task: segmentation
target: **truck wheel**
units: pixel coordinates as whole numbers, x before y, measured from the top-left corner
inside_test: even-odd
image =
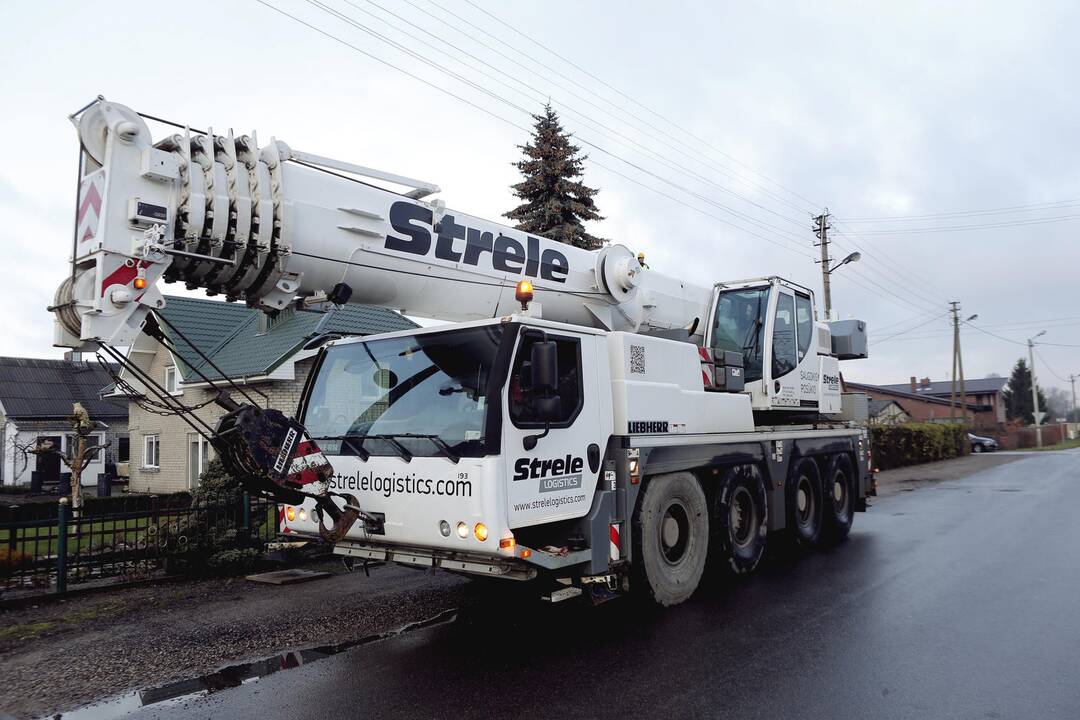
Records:
[[[855,475],[850,458],[845,454],[836,454],[830,459],[824,479],[823,488],[825,496],[824,529],[827,539],[833,542],[838,542],[846,538],[851,528],[854,516],[855,488]]]
[[[708,505],[699,481],[688,471],[651,477],[644,487],[633,525],[635,589],[641,590],[650,600],[661,606],[670,606],[683,602],[694,593],[702,577],[708,552],[709,536]]]
[[[711,521],[712,534],[710,556],[715,565],[726,564],[726,569],[735,575],[747,574],[753,571],[762,557],[765,548],[768,530],[766,488],[759,468],[752,464],[732,466],[722,476],[713,501]]]
[[[812,458],[806,457],[796,462],[791,469],[786,487],[787,524],[791,535],[796,545],[811,547],[816,546],[821,539],[824,504],[820,474],[816,463]]]

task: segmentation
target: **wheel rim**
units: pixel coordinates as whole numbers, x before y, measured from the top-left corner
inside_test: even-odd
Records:
[[[677,565],[685,559],[689,543],[690,531],[690,519],[685,507],[680,501],[672,501],[665,510],[660,523],[659,541],[662,558],[670,565]]]
[[[749,491],[743,487],[739,487],[733,492],[729,504],[729,526],[733,545],[737,548],[741,549],[750,545],[757,532],[758,521],[752,497]]]
[[[803,474],[799,476],[796,488],[796,513],[799,526],[805,528],[809,528],[813,526],[816,509],[816,499],[814,495],[812,482],[808,475]]]
[[[833,485],[832,490],[833,500],[837,509],[842,513],[846,514],[848,495],[848,485],[846,473],[839,470],[833,475]]]

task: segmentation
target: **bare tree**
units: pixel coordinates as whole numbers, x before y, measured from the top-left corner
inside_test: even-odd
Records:
[[[68,417],[75,439],[74,447],[69,447],[66,455],[50,441],[39,442],[29,452],[39,456],[56,455],[71,472],[71,493],[73,514],[78,517],[83,506],[81,478],[82,473],[94,458],[96,453],[109,447],[111,443],[107,442],[97,445],[89,445],[89,438],[96,425],[80,402],[74,402],[73,413]]]
[[[29,465],[29,456],[34,453],[38,441],[20,442],[16,434],[8,439],[13,458],[12,477],[11,484],[17,484],[20,477],[22,477]]]

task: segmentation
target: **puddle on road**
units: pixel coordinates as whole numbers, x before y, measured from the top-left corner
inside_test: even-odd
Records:
[[[119,696],[70,711],[46,716],[52,720],[110,720],[123,717],[147,707],[164,708],[174,706],[224,690],[255,682],[262,677],[301,666],[359,646],[451,621],[456,617],[458,609],[450,609],[432,617],[385,633],[367,636],[348,642],[286,652],[256,661],[232,665],[201,676],[129,692]]]

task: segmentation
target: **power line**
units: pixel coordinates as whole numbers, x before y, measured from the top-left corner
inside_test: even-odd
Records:
[[[821,204],[811,200],[739,160],[673,121],[608,83],[492,13],[471,0],[465,0],[469,5],[533,44],[578,70],[629,101],[710,149],[807,204],[802,207],[790,205],[796,209],[807,211],[821,206]],[[455,14],[439,5],[433,0],[427,1],[461,20],[468,22]],[[517,48],[499,40],[503,44],[521,53]],[[589,90],[570,78],[570,81],[585,89]],[[471,27],[477,27],[470,22]],[[535,61],[543,66],[547,66]]]
[[[255,0],[263,5],[296,22],[408,76],[434,89],[469,105],[528,134],[529,129],[410,71],[374,55],[339,37],[277,7],[264,0]],[[710,213],[599,162],[594,159],[593,164],[653,192],[739,230],[749,235],[808,258],[813,258],[796,246],[785,244],[777,239],[756,233],[721,216]],[[731,211],[726,206],[624,158],[599,145],[579,136],[578,141],[588,146],[678,190],[720,209]],[[530,112],[488,90],[480,88],[469,80],[458,77],[452,70],[448,70],[433,61],[425,59],[425,63],[477,89],[492,98],[498,100],[531,117]],[[310,4],[341,19],[341,13],[328,9],[317,0],[305,0]],[[767,223],[743,215],[748,222],[769,227]],[[376,32],[370,31],[371,36],[379,36]],[[405,51],[412,55],[419,55],[413,51]]]
[[[880,340],[875,340],[873,344],[878,345],[904,335],[909,332],[929,324],[942,318],[952,311],[946,311],[934,317],[933,317],[928,320],[910,328],[893,334]]]
[[[1071,381],[1063,377],[1056,372],[1054,370],[1049,364],[1038,350],[1034,349],[1035,354],[1042,362],[1044,366],[1055,377],[1059,380],[1067,383]]]
[[[848,222],[865,223],[890,222],[903,222],[917,220],[953,217],[994,215],[1021,212],[1032,212],[1063,207],[1070,207],[1080,203],[1080,198],[1031,204],[1007,206],[980,210],[954,211],[916,215],[853,217],[847,218]]]
[[[946,232],[963,232],[979,230],[1030,226],[1080,220],[1080,214],[1034,219],[978,224],[939,226],[885,230],[863,230],[860,235],[874,235],[878,236],[937,233]]]

